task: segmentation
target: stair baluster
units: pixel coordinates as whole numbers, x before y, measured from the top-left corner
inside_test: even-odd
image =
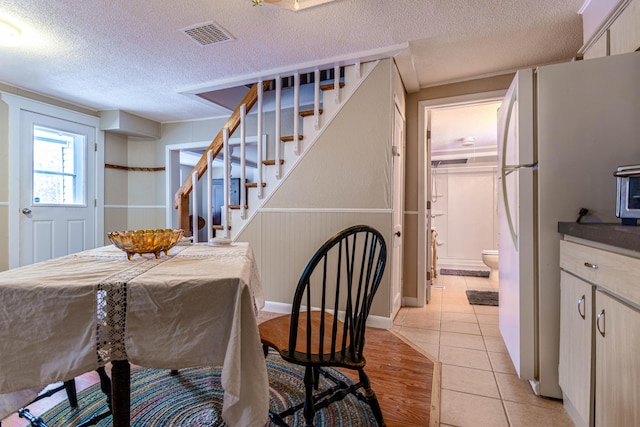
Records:
[[[207,242],[211,241],[213,237],[213,202],[212,195],[213,179],[212,168],[213,154],[211,150],[207,150],[207,179],[208,181],[206,186],[207,192],[207,210],[206,208],[207,216],[205,223],[207,228]]]
[[[192,229],[193,243],[198,243],[198,196],[197,191],[193,191],[192,196]],[[192,172],[192,184],[193,188],[197,188],[198,176],[198,172]]]
[[[339,104],[340,102],[340,66],[336,65],[334,68],[334,100],[335,104]]]
[[[294,123],[293,133],[294,143],[294,155],[300,155],[300,145],[299,130],[300,118],[299,114],[300,92],[300,75],[297,71],[294,75],[294,110],[293,117]]]
[[[263,82],[261,79],[258,85],[257,116],[257,139],[258,137],[257,146],[257,195],[258,199],[263,199],[263,176],[262,172],[263,158],[263,146],[262,142],[263,124],[262,120],[263,118]]]
[[[231,172],[230,161],[229,134],[229,128],[225,126],[223,134],[223,156],[224,162],[223,185],[224,202],[222,208],[222,216],[221,214],[223,229],[223,234],[225,238],[229,238],[230,210],[229,211],[230,197],[230,176]]]
[[[240,211],[240,215],[243,220],[246,219],[246,192],[245,188],[246,176],[246,105],[242,104],[240,112],[240,179]]]
[[[314,126],[316,130],[320,130],[320,70],[316,68],[314,72]]]
[[[275,158],[276,170],[275,175],[277,179],[281,179],[282,175],[281,156],[281,101],[282,79],[279,75],[276,78],[275,109],[275,154]]]

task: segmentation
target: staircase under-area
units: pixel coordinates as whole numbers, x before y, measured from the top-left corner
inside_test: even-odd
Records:
[[[355,92],[368,73],[375,67],[377,61],[342,65],[306,73],[294,73],[288,76],[274,76],[259,81],[251,86],[244,97],[202,155],[175,195],[175,206],[178,210],[178,227],[183,229],[197,241],[200,218],[204,219],[208,240],[214,236],[234,239],[293,170],[347,101]],[[193,190],[204,176],[211,185],[206,185],[205,195]],[[255,114],[255,128],[248,129],[246,117]],[[214,178],[214,164],[223,169],[222,178]],[[264,119],[268,110],[276,122],[267,126]],[[206,212],[200,212],[202,204],[206,207]],[[197,197],[205,197],[204,204]],[[267,127],[273,132],[264,132]]]

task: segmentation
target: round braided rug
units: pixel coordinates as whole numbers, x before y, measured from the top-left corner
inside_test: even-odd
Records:
[[[178,376],[171,376],[168,370],[159,370],[134,367],[131,371],[131,427],[174,427],[227,426],[220,416],[223,399],[223,390],[220,383],[221,370],[217,368],[192,368],[180,370]],[[271,353],[266,360],[270,386],[270,409],[276,413],[291,405],[304,400],[304,369],[284,361],[276,354]],[[78,409],[69,408],[67,399],[40,416],[49,427],[68,427],[76,425],[95,414],[103,413],[107,408],[105,397],[99,387],[98,383],[78,393]],[[350,395],[334,403],[316,413],[315,422],[316,427],[329,426],[376,426],[375,419],[367,403],[359,401],[354,395]],[[294,416],[284,419],[292,426],[305,425],[301,409]],[[348,383],[353,382],[339,371],[330,369],[335,376]],[[113,424],[110,416],[96,424],[99,427],[107,427]],[[326,388],[332,384],[321,375],[320,380],[320,389]],[[274,425],[269,422],[267,426]]]

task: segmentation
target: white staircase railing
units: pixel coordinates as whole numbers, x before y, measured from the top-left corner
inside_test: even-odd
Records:
[[[240,185],[239,206],[233,206],[231,200],[231,189],[233,152],[230,143],[230,129],[226,125],[222,132],[223,182],[223,202],[220,228],[224,237],[229,238],[233,235],[237,236],[242,229],[293,169],[304,153],[308,150],[323,131],[322,127],[329,123],[361,83],[362,69],[363,65],[357,63],[351,66],[344,67],[344,82],[341,82],[341,67],[336,65],[333,69],[334,76],[332,89],[334,102],[327,102],[328,98],[323,99],[326,90],[321,90],[320,77],[320,69],[314,69],[313,104],[313,115],[301,117],[301,77],[299,72],[293,73],[293,135],[291,144],[282,141],[282,78],[276,76],[275,92],[274,161],[274,175],[264,174],[270,170],[264,168],[265,154],[262,142],[264,129],[263,115],[264,101],[264,85],[262,79],[257,86],[257,99],[255,103],[257,110],[256,130],[257,134],[256,161],[251,187],[257,187],[247,198],[247,139],[246,134],[247,104],[240,105],[240,150],[239,169]],[[212,150],[207,150],[206,175],[208,182],[206,200],[207,204],[205,224],[207,229],[207,239],[211,240],[214,228],[212,207],[213,203],[211,185],[213,181],[212,165],[214,160]],[[195,172],[191,175],[192,183],[192,233],[194,242],[198,241],[198,221],[199,203],[196,188],[199,173]],[[240,212],[239,218],[234,219],[234,232],[230,228],[233,216],[232,208],[238,208]],[[371,72],[375,63],[364,63],[365,73]]]

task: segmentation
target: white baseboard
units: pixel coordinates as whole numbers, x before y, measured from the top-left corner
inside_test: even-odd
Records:
[[[403,297],[402,300],[402,306],[405,307],[420,307],[417,297]]]
[[[472,270],[481,270],[490,271],[489,267],[488,267],[481,261],[476,261],[466,260],[468,261],[460,260],[456,260],[450,259],[448,260],[438,260],[437,265],[438,271],[443,268],[446,269]]]
[[[393,325],[393,319],[386,317],[381,316],[369,315],[367,322],[367,326],[376,328],[385,329],[390,329]],[[291,304],[266,301],[263,310],[276,313],[287,314],[291,314]]]

